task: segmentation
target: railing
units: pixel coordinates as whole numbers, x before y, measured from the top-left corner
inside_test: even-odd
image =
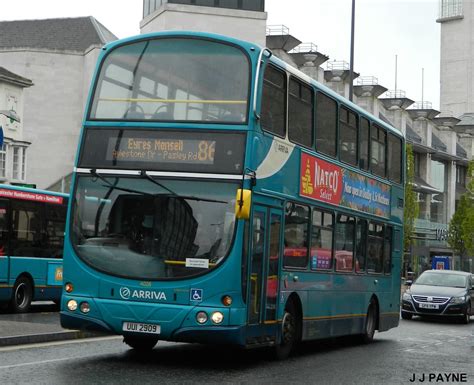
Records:
[[[365,86],[369,86],[378,85],[378,79],[377,77],[369,76],[361,76],[356,79],[356,85]]]
[[[302,43],[290,51],[288,52],[291,53],[317,53],[318,51],[318,46],[313,43]]]
[[[432,109],[432,103],[428,101],[417,101],[419,102],[415,102],[412,106],[411,109],[428,110]]]
[[[439,3],[439,18],[442,19],[456,17],[462,17],[463,15],[463,0],[440,0]]]
[[[385,97],[388,98],[395,99],[406,98],[406,92],[402,90],[390,90],[385,93]]]
[[[272,35],[278,36],[285,35],[289,35],[289,28],[284,25],[267,25],[266,30],[266,35],[269,36],[274,36]]]
[[[350,68],[349,63],[345,61],[339,61],[333,60],[335,61],[327,62],[326,66],[327,70],[332,71],[342,71],[349,70]]]

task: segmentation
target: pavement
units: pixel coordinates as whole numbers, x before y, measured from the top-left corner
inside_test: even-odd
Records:
[[[60,324],[59,313],[58,307],[51,302],[37,302],[32,304],[32,307],[29,313],[19,314],[11,314],[4,310],[0,310],[0,347],[24,344],[28,344],[95,337],[102,335],[98,333],[63,329]]]

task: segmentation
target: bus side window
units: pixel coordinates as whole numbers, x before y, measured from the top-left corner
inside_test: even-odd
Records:
[[[8,225],[8,217],[7,202],[5,201],[1,201],[0,204],[0,256],[3,256],[8,255],[8,236],[9,232]]]
[[[367,266],[369,273],[383,273],[383,256],[384,236],[383,225],[370,222],[369,224],[369,228],[368,245],[369,243]]]
[[[12,201],[12,239],[11,241],[12,255],[17,256],[40,257],[44,257],[44,242],[42,232],[42,207],[37,203],[18,201]]]
[[[357,221],[356,234],[356,260],[355,271],[358,273],[364,273],[366,266],[367,244],[367,220],[360,219]]]
[[[309,208],[308,207],[292,203],[288,203],[286,208],[284,238],[285,245],[284,252],[284,266],[292,268],[306,268],[308,259],[308,243]]]
[[[45,209],[46,225],[46,229],[45,249],[49,257],[58,258],[62,258],[64,237],[64,231],[66,215],[66,211],[67,209],[65,205],[46,205]]]
[[[277,69],[270,65],[268,65],[265,70],[263,84],[261,108],[261,127],[265,130],[275,134],[280,137],[284,137],[286,132],[286,81],[286,73]]]
[[[312,216],[312,230],[311,241],[310,262],[312,270],[317,269],[332,270],[333,242],[333,215],[329,213],[313,209]]]

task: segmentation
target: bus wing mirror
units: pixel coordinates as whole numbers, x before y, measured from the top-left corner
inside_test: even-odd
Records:
[[[250,219],[251,199],[251,190],[245,189],[238,189],[236,195],[235,214],[237,219]]]

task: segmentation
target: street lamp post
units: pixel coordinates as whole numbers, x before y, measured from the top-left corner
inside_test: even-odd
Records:
[[[353,99],[353,84],[354,62],[354,41],[355,19],[355,0],[352,0],[352,4],[351,25],[351,32],[350,53],[350,59],[349,90],[349,100],[352,101]]]

